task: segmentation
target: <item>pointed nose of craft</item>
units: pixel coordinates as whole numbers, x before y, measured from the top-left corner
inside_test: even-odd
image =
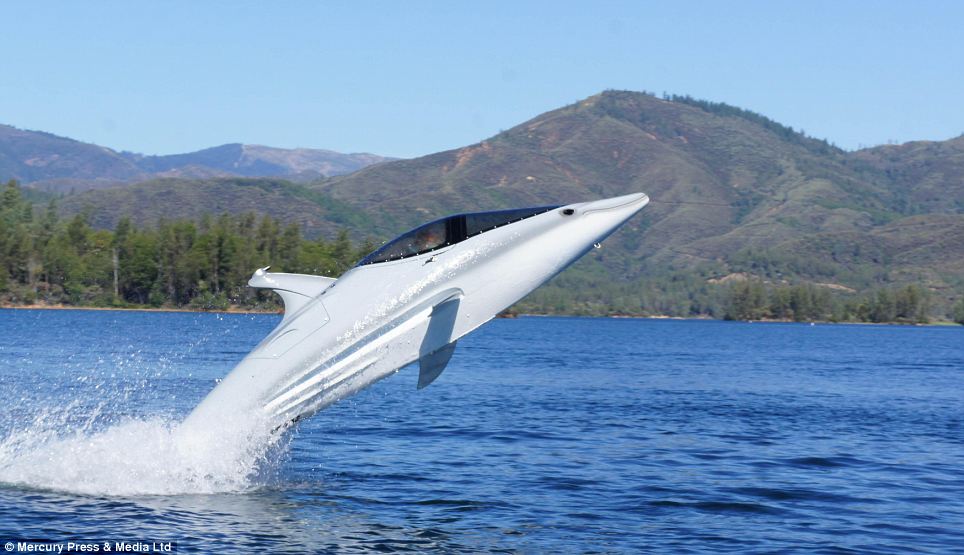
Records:
[[[649,201],[649,197],[643,193],[635,193],[627,195],[615,197],[584,203],[580,207],[580,212],[587,214],[603,211],[612,211],[617,210],[621,212],[628,212],[629,215],[634,214],[646,205]]]
[[[566,215],[575,216],[573,229],[579,230],[577,234],[591,245],[606,238],[646,205],[649,201],[649,197],[641,192],[627,195],[571,205],[561,212]]]

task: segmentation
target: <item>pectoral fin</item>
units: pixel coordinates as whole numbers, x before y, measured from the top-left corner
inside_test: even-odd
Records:
[[[453,355],[456,345],[456,341],[453,341],[435,352],[425,355],[419,359],[419,369],[418,390],[430,385],[443,371]]]

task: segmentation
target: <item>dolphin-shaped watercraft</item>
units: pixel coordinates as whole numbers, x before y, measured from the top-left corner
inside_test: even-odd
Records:
[[[258,422],[260,430],[280,430],[418,360],[420,389],[437,380],[452,356],[458,339],[485,323],[577,260],[644,207],[650,199],[641,193],[584,203],[453,215],[423,225],[396,238],[366,257],[340,278],[268,272],[268,268],[257,270],[249,282],[251,287],[275,290],[284,300],[284,317],[278,326],[219,383],[185,420],[181,428],[195,434],[220,423]]]

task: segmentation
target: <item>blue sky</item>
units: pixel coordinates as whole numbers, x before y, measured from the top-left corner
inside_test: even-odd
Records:
[[[47,131],[118,149],[155,154],[183,152],[230,142],[327,149],[410,157],[473,143],[542,113],[610,88],[686,94],[745,107],[849,149],[895,141],[949,138],[964,133],[964,2],[810,1],[761,2],[174,2],[0,2],[4,32],[0,44],[0,123]]]

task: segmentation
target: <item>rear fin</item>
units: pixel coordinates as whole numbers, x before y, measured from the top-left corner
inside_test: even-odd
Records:
[[[425,355],[419,359],[420,370],[419,368],[418,390],[423,388],[434,382],[443,371],[453,355],[457,342],[453,341],[435,352]]]
[[[302,274],[278,273],[268,273],[270,266],[256,271],[248,282],[249,287],[273,290],[281,296],[284,302],[286,318],[297,311],[309,301],[329,287],[337,279],[328,277]]]

